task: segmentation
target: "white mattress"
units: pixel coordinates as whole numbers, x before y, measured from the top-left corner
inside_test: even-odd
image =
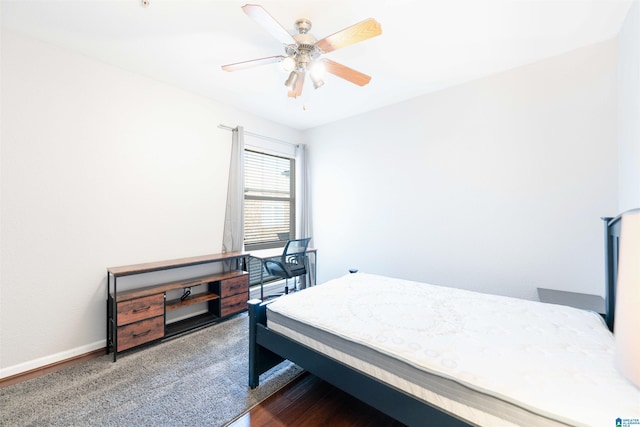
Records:
[[[272,329],[474,424],[491,426],[510,425],[569,425],[602,426],[615,425],[616,418],[637,418],[640,413],[640,391],[618,373],[613,364],[613,337],[599,316],[593,313],[561,306],[485,294],[366,274],[358,272],[278,299],[269,305],[268,326]]]

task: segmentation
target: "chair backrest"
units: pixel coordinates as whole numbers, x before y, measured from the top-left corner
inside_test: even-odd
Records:
[[[283,278],[291,278],[302,275],[307,274],[307,256],[306,252],[311,238],[303,238],[287,241],[279,261],[268,259],[264,261],[264,267],[270,275]]]
[[[305,256],[311,238],[300,238],[302,239],[289,240],[284,248],[282,257],[284,261],[290,257],[301,256]]]
[[[287,273],[290,277],[303,275],[307,273],[307,257],[306,252],[311,238],[303,238],[301,239],[289,240],[285,246],[281,259],[282,264],[287,271]]]

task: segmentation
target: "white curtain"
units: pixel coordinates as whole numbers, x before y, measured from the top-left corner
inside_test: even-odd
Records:
[[[297,233],[299,238],[307,237],[311,237],[310,201],[308,183],[308,174],[306,149],[305,145],[301,144],[296,146],[296,170],[297,202],[296,211],[298,220],[296,225]]]
[[[309,173],[307,165],[307,155],[305,145],[301,144],[296,147],[296,184],[297,190],[296,201],[296,216],[297,220],[296,229],[298,238],[311,237],[312,228],[311,219],[311,215],[308,179]],[[300,276],[300,288],[303,289],[307,287],[307,276]],[[311,270],[316,268],[314,255],[314,265],[308,265]],[[309,245],[313,246],[313,239]],[[312,273],[309,277],[313,277]]]
[[[235,252],[244,250],[244,237],[243,233],[244,227],[244,205],[243,201],[244,197],[244,131],[243,127],[239,126],[232,130],[232,145],[226,208],[223,236],[222,252]]]

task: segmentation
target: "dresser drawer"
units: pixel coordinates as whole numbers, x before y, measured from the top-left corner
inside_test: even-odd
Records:
[[[243,293],[246,294],[248,291],[248,274],[224,280],[221,281],[221,297],[226,297]]]
[[[162,315],[157,317],[137,322],[118,328],[117,337],[117,351],[122,351],[138,345],[164,337],[164,316]]]
[[[164,315],[164,293],[158,294],[121,302],[117,306],[117,325],[121,326],[145,319],[147,319],[158,316]]]
[[[248,295],[245,293],[240,294],[225,298],[221,299],[221,317],[223,317],[246,310],[247,308]]]

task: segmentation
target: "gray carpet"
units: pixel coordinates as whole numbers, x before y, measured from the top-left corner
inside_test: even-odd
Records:
[[[261,385],[255,390],[248,389],[248,316],[241,315],[227,321],[169,341],[123,354],[113,364],[111,355],[106,355],[82,364],[8,387],[0,389],[0,426],[220,426],[230,421],[286,384],[301,372],[300,368],[287,361],[261,376]]]

